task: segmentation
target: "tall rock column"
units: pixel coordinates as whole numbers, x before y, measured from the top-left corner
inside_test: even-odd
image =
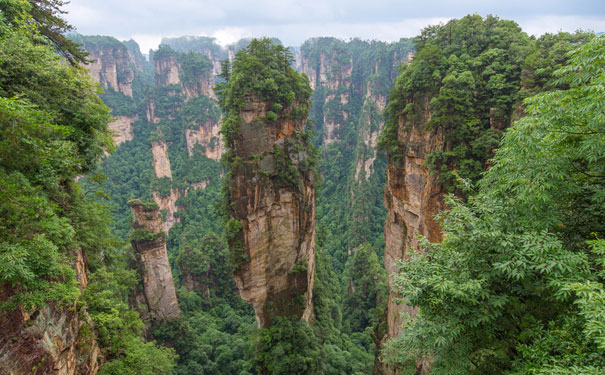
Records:
[[[133,200],[129,203],[135,219],[133,225],[134,230],[130,240],[137,254],[142,270],[145,302],[152,320],[172,320],[179,317],[180,313],[171,270],[167,254],[165,235],[162,226],[161,214],[157,205],[147,205],[138,200]]]
[[[292,70],[285,48],[271,44],[270,39],[254,40],[234,60],[232,74],[226,73],[227,81],[219,91],[225,116],[222,131],[227,149],[226,157],[229,167],[225,183],[226,228],[234,277],[241,296],[253,305],[259,327],[269,327],[274,317],[281,316],[295,317],[308,321],[312,314],[312,296],[314,269],[315,227],[315,187],[314,152],[305,129],[308,112],[310,91],[307,78]]]

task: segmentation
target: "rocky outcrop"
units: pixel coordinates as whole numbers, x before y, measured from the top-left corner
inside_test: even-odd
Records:
[[[155,70],[155,77],[156,85],[158,86],[179,85],[181,82],[179,74],[179,67],[180,65],[175,55],[170,55],[168,56],[158,56],[154,58]]]
[[[145,306],[151,319],[155,321],[164,320],[172,320],[179,317],[180,313],[170,266],[167,253],[165,235],[162,224],[162,220],[159,207],[145,204],[138,200],[134,200],[129,202],[134,217],[133,232],[131,239],[131,243],[136,252],[142,275],[144,294]]]
[[[215,82],[212,70],[208,70],[194,74],[187,80],[183,82],[183,91],[187,99],[195,98],[201,96],[205,96],[217,101],[217,97],[214,91]]]
[[[108,125],[110,130],[113,132],[113,137],[114,143],[116,147],[126,141],[129,141],[133,139],[133,134],[132,123],[138,120],[138,116],[137,115],[133,116],[119,116],[113,121]]]
[[[309,156],[296,136],[296,132],[304,130],[306,119],[292,119],[287,115],[292,110],[284,109],[285,115],[274,122],[265,124],[261,119],[265,117],[269,104],[249,97],[244,104],[241,113],[239,131],[232,152],[244,162],[232,167],[229,186],[233,212],[228,229],[242,227],[229,240],[230,250],[237,263],[234,272],[235,281],[241,296],[253,305],[259,327],[269,327],[274,316],[296,316],[308,322],[312,313],[312,298],[314,267],[315,229],[315,174],[303,172],[296,181],[285,182],[283,177],[288,164],[299,170],[301,165]]]
[[[10,311],[0,311],[0,374],[5,375],[93,375],[97,373],[101,360],[100,350],[92,334],[92,322],[83,308],[76,304],[66,307],[52,302],[43,308],[30,313],[21,308]],[[85,258],[81,250],[77,255],[74,265],[77,280],[80,282],[81,288],[85,288],[88,279]],[[5,287],[0,289],[0,300],[5,300],[16,292]]]
[[[162,222],[162,228],[167,235],[169,231],[180,219],[174,215],[178,209],[176,202],[181,195],[181,192],[177,189],[171,188],[169,196],[162,196],[159,191],[153,191],[152,194],[153,199],[158,205],[160,210],[166,213],[166,217]],[[168,152],[168,145],[163,141],[154,141],[152,144],[152,149],[153,165],[156,178],[168,178],[172,181],[172,172]]]
[[[387,97],[374,87],[376,86],[370,81],[367,86],[364,105],[361,112],[359,124],[359,134],[357,148],[357,158],[354,178],[356,182],[361,182],[361,176],[364,176],[365,181],[369,181],[374,172],[374,165],[377,155],[377,145],[378,137],[384,127],[384,122],[382,114],[386,106]]]
[[[86,66],[90,73],[93,81],[98,82],[105,88],[119,92],[131,97],[133,96],[132,85],[136,72],[142,70],[142,57],[137,48],[129,48],[125,45],[114,38],[110,37],[84,37],[84,47],[89,53],[88,58],[93,61]]]
[[[147,122],[156,124],[160,122],[160,118],[156,116],[156,106],[154,100],[151,98],[147,97],[145,101],[145,105],[146,115]]]
[[[300,70],[309,77],[310,85],[315,91],[314,106],[321,108],[321,120],[317,119],[323,138],[324,147],[336,141],[343,141],[347,132],[346,128],[359,121],[359,136],[363,137],[366,151],[358,152],[358,156],[366,158],[357,160],[356,180],[362,168],[367,171],[366,178],[368,180],[373,172],[371,166],[375,159],[375,140],[384,122],[379,115],[378,124],[374,124],[371,129],[363,129],[365,123],[372,123],[371,119],[363,118],[368,115],[363,110],[370,105],[375,106],[380,114],[385,109],[388,90],[397,74],[399,65],[411,57],[404,45],[374,44],[360,41],[347,43],[333,38],[315,38],[306,42],[300,49]],[[360,54],[359,43],[364,43],[365,54]],[[353,117],[360,113],[359,119]],[[368,51],[373,51],[368,58]]]
[[[324,109],[323,124],[323,144],[326,146],[335,141],[341,140],[341,128],[345,126],[349,114],[346,108],[350,97],[351,77],[353,70],[353,57],[345,52],[334,50],[327,52],[319,52],[319,56],[316,61],[312,61],[304,53],[301,57],[301,70],[309,77],[311,89],[316,90],[319,86],[328,92],[323,100]]]
[[[173,51],[168,47],[164,47],[154,58],[155,70],[155,80],[157,86],[180,85],[187,100],[201,96],[205,96],[216,100],[217,98],[214,92],[214,68],[215,64],[204,56],[196,55],[193,53],[183,55]],[[202,68],[201,61],[206,60],[207,67]]]
[[[384,192],[384,203],[388,211],[385,223],[385,265],[389,278],[389,295],[387,309],[387,339],[396,337],[401,333],[402,313],[416,314],[414,307],[396,303],[398,296],[393,290],[393,278],[389,276],[398,272],[396,263],[407,258],[411,252],[419,251],[418,235],[422,235],[433,243],[441,240],[441,227],[433,216],[444,208],[443,197],[445,192],[435,176],[430,174],[424,163],[427,155],[436,150],[444,150],[445,144],[443,130],[426,131],[425,125],[430,119],[428,98],[422,98],[424,109],[416,119],[404,119],[399,123],[398,134],[398,141],[403,148],[400,155],[390,157],[387,166],[387,180]],[[391,368],[388,373],[396,373]],[[426,364],[419,364],[420,368]]]
[[[220,123],[216,123],[215,121],[210,120],[203,124],[197,129],[186,129],[185,131],[187,147],[189,156],[193,155],[193,149],[196,144],[202,145],[204,148],[204,154],[209,158],[220,162],[221,157],[224,152],[224,145],[220,136]]]
[[[162,226],[163,232],[167,234],[174,225],[180,221],[180,217],[178,217],[174,214],[178,211],[178,207],[176,204],[177,200],[182,196],[179,190],[172,187],[168,196],[162,196],[159,191],[152,191],[152,197],[155,203],[157,203],[161,212],[165,212],[165,218],[162,222]]]
[[[168,156],[168,147],[166,143],[162,141],[152,141],[152,147],[153,165],[156,177],[161,178],[166,177],[172,179],[172,174],[169,157]]]

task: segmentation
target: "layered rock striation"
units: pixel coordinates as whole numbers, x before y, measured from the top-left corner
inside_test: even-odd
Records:
[[[168,259],[165,236],[163,229],[160,209],[155,205],[145,204],[138,200],[134,200],[129,202],[134,217],[133,230],[131,237],[131,243],[136,253],[140,266],[143,285],[145,306],[147,311],[144,315],[148,315],[153,321],[168,320],[173,320],[179,317],[180,313],[172,273]]]
[[[241,258],[234,272],[235,281],[242,297],[254,306],[259,327],[269,327],[274,316],[287,316],[296,315],[307,321],[311,316],[314,263],[315,231],[315,173],[301,173],[292,181],[284,181],[284,173],[293,172],[284,168],[299,170],[309,155],[296,140],[296,133],[304,130],[306,120],[282,119],[269,124],[257,119],[265,117],[270,104],[251,97],[245,103],[241,114],[240,133],[235,143],[234,155],[245,162],[234,168],[229,182],[231,203],[233,208],[232,219],[241,225],[241,232],[230,241],[231,251],[242,251]],[[239,241],[243,248],[237,249]]]
[[[393,275],[398,272],[397,263],[409,257],[410,252],[419,251],[419,236],[423,236],[431,242],[441,241],[441,228],[434,216],[444,208],[443,197],[445,191],[435,174],[430,172],[424,163],[428,154],[437,150],[444,151],[446,147],[443,130],[427,131],[425,125],[430,119],[428,98],[421,98],[423,111],[418,111],[421,115],[413,119],[400,118],[397,136],[399,144],[404,145],[399,156],[391,156],[386,170],[387,180],[384,192],[384,203],[388,213],[385,222],[385,267],[389,276],[389,295],[387,307],[387,338],[397,337],[402,331],[402,312],[414,315],[415,311],[414,307],[396,303],[398,296],[393,287]]]
[[[87,36],[80,37],[85,49],[89,52],[89,59],[93,61],[87,66],[93,80],[100,83],[104,88],[119,92],[130,97],[133,97],[133,91],[132,84],[136,74],[142,70],[142,64],[143,58],[135,42],[130,40],[128,46],[112,37],[100,36]]]
[[[259,327],[269,327],[276,316],[289,316],[308,321],[312,315],[312,294],[315,263],[315,185],[314,152],[310,142],[310,135],[305,132],[310,92],[307,79],[291,69],[284,47],[272,45],[270,39],[254,40],[234,61],[232,79],[226,83],[223,99],[225,115],[228,119],[223,125],[223,133],[227,147],[229,171],[226,177],[226,229],[234,278],[241,296],[253,306]],[[265,82],[276,77],[282,78],[281,92],[266,96],[254,91],[255,79]],[[253,75],[247,62],[258,59],[268,68],[257,75]],[[240,86],[248,87],[243,94],[238,90]],[[278,67],[277,71],[271,69],[272,65]]]

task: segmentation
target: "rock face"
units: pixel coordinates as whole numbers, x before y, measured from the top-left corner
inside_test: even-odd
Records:
[[[162,141],[153,141],[152,144],[152,148],[153,164],[156,178],[161,178],[166,177],[172,179],[172,174],[169,157],[168,156],[168,147],[166,143]]]
[[[430,132],[425,130],[425,125],[430,118],[428,99],[422,98],[424,111],[414,120],[403,120],[399,122],[398,137],[399,143],[405,146],[400,159],[390,158],[387,165],[387,181],[384,192],[384,204],[388,211],[385,223],[385,267],[389,275],[397,272],[396,263],[404,259],[412,252],[419,251],[418,235],[422,235],[432,242],[441,241],[441,227],[433,216],[444,208],[443,201],[444,190],[438,183],[436,176],[431,176],[427,167],[422,166],[428,153],[437,150],[444,150],[445,146],[443,131]],[[389,276],[389,296],[387,308],[387,339],[396,337],[401,333],[402,313],[416,314],[414,307],[394,303],[398,296],[393,290],[393,279]],[[395,369],[389,369],[388,373],[396,373]],[[426,364],[419,364],[420,369]]]
[[[89,59],[94,60],[86,67],[90,72],[93,81],[98,82],[105,88],[120,92],[125,95],[132,97],[132,84],[136,72],[142,69],[142,56],[138,50],[138,46],[130,49],[125,45],[114,38],[110,37],[102,37],[103,41],[98,41],[94,39],[96,37],[85,37],[84,42],[84,47],[89,53]]]
[[[388,90],[397,74],[399,65],[408,61],[411,55],[407,45],[387,44],[378,44],[374,45],[362,42],[363,46],[356,45],[352,42],[348,43],[332,38],[316,38],[308,41],[301,47],[299,59],[300,70],[309,77],[310,84],[314,91],[314,107],[321,108],[320,118],[315,117],[315,123],[320,125],[321,129],[316,129],[323,134],[323,146],[325,147],[336,141],[344,141],[352,127],[357,127],[355,136],[357,143],[350,146],[357,147],[357,153],[355,180],[359,180],[361,170],[365,171],[365,181],[369,180],[374,172],[373,165],[376,158],[376,140],[383,126],[382,112],[386,105]],[[366,54],[360,54],[359,50],[365,50]]]
[[[179,317],[180,313],[171,270],[167,254],[165,235],[163,231],[161,215],[158,207],[149,207],[141,202],[136,200],[129,203],[135,219],[133,224],[134,234],[131,242],[141,264],[145,301],[147,309],[152,320],[172,320]]]
[[[179,54],[171,50],[167,47],[163,47],[171,51],[156,55],[154,59],[156,86],[181,85],[183,94],[189,99],[201,96],[205,96],[216,100],[217,98],[213,89],[215,85],[214,78],[214,63],[207,59],[208,69],[199,69],[199,67],[192,68],[191,63],[181,62],[185,55]]]
[[[138,116],[118,116],[116,120],[108,124],[110,130],[114,131],[114,135],[113,137],[115,146],[117,147],[125,141],[129,141],[133,139],[133,134],[132,123],[138,120]]]
[[[281,165],[289,160],[296,169],[308,156],[305,151],[296,151],[297,140],[295,132],[304,130],[306,119],[283,118],[268,124],[258,120],[265,117],[269,104],[250,97],[245,103],[241,112],[239,131],[233,152],[244,162],[233,168],[229,185],[234,219],[229,220],[243,227],[236,238],[229,239],[231,252],[242,251],[240,262],[234,272],[235,281],[241,296],[253,305],[259,327],[269,327],[275,316],[296,316],[308,322],[312,312],[312,297],[314,265],[315,231],[315,173],[303,174],[294,186],[280,181]]]
[[[28,313],[21,309],[0,312],[0,374],[5,375],[95,375],[99,369],[101,357],[99,348],[91,333],[92,322],[84,310],[79,310],[77,306],[62,307],[53,302],[43,308],[32,313]],[[87,284],[86,264],[83,254],[79,251],[74,267],[82,288]],[[0,291],[0,300],[4,300],[15,292],[3,287]]]
[[[323,87],[328,92],[323,101],[332,110],[324,112],[323,120],[324,128],[323,144],[326,146],[336,140],[341,140],[341,126],[345,126],[349,113],[345,110],[345,106],[349,103],[349,94],[347,91],[351,86],[351,76],[353,69],[353,57],[343,52],[333,50],[329,52],[320,52],[318,61],[311,62],[304,54],[301,60],[301,70],[309,77],[311,89],[315,90],[319,87]]]
[[[216,106],[216,96],[213,90],[214,85],[213,64],[201,55],[179,53],[166,46],[162,46],[154,55],[155,75],[156,85],[163,90],[167,90],[163,95],[168,95],[173,97],[172,103],[167,107],[158,107],[155,101],[157,97],[146,97],[145,106],[147,122],[156,124],[162,121],[169,122],[182,119],[188,124],[184,129],[187,151],[189,157],[193,156],[193,151],[196,144],[202,146],[206,157],[219,161],[224,151],[224,147],[219,134],[220,127],[219,120],[219,112]],[[168,195],[162,196],[159,191],[154,191],[152,195],[154,200],[167,215],[162,225],[166,234],[181,219],[175,215],[179,207],[175,204],[179,198],[187,195],[188,189],[178,189],[173,187]],[[152,142],[153,165],[156,178],[168,178],[172,180],[172,171],[168,154],[168,147],[178,147],[171,143],[161,140]],[[189,182],[195,190],[206,185],[207,181]],[[165,100],[165,96],[159,97]]]
[[[203,124],[197,129],[186,129],[185,131],[187,147],[189,156],[193,156],[193,149],[196,144],[202,145],[204,148],[204,154],[209,158],[219,162],[224,152],[224,145],[219,134],[220,130],[220,123],[210,120]]]
[[[162,56],[161,58],[157,57],[154,59],[155,69],[155,78],[157,86],[178,85],[182,82],[181,81],[179,75],[179,67],[180,65],[175,56]]]

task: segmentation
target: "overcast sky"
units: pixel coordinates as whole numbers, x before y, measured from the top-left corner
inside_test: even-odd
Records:
[[[501,18],[516,20],[528,34],[540,35],[547,32],[584,30],[605,31],[605,0],[482,0],[398,0],[212,0],[73,0],[65,8],[69,13],[65,16],[81,34],[110,35],[122,40],[133,38],[139,43],[144,54],[151,48],[157,48],[161,38],[188,35],[202,35],[215,37],[222,44],[232,43],[243,37],[269,36],[280,38],[285,45],[299,45],[308,38],[319,36],[332,36],[344,39],[355,37],[388,41],[395,41],[402,37],[414,37],[425,26],[461,17],[470,13],[477,13],[481,15],[494,14]]]

